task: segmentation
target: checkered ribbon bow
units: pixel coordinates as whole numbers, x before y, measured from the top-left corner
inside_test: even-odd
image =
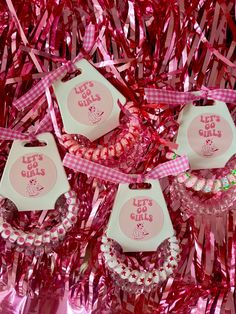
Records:
[[[176,104],[185,104],[190,103],[197,100],[210,98],[209,99],[217,100],[228,103],[236,102],[236,91],[229,89],[202,90],[195,92],[182,92],[165,90],[152,88],[145,88],[145,95],[148,103],[153,103]]]
[[[38,83],[25,94],[14,102],[13,104],[18,110],[22,110],[29,106],[33,102],[45,92],[46,88],[50,87],[55,81],[61,79],[69,72],[76,70],[75,66],[75,62],[79,60],[84,56],[81,52],[73,61],[69,61],[60,67],[53,71],[49,73],[41,79],[39,83]],[[95,25],[89,24],[86,29],[83,41],[83,49],[87,54],[92,48],[94,43],[95,33]]]
[[[144,175],[142,174],[126,174],[114,169],[109,168],[107,167],[82,158],[77,157],[71,154],[67,153],[64,158],[63,163],[64,166],[71,169],[75,171],[81,172],[90,176],[115,183],[139,183],[147,181],[149,179],[159,179],[171,175],[176,175],[189,169],[189,165],[188,158],[185,156],[179,157],[173,160],[164,163],[159,165],[153,169],[148,173]]]

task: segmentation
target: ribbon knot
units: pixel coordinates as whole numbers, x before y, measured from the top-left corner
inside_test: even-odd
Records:
[[[201,90],[200,93],[200,97],[197,98],[199,99],[207,99],[209,97],[209,93],[208,90]]]
[[[145,182],[145,177],[147,177],[143,174],[138,174],[133,177],[133,182],[130,183],[141,183]]]

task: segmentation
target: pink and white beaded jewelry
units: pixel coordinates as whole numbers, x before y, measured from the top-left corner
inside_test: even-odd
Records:
[[[75,191],[70,191],[64,194],[66,202],[66,210],[65,214],[61,218],[61,222],[56,225],[49,230],[43,230],[39,233],[33,232],[25,232],[12,226],[7,222],[5,220],[1,214],[0,221],[0,235],[2,239],[16,245],[21,249],[29,249],[33,251],[39,248],[44,248],[45,246],[49,247],[53,245],[63,239],[68,231],[74,226],[77,220],[77,214],[79,210],[79,203]],[[3,204],[6,199],[2,198],[1,204]],[[5,205],[0,205],[3,210]]]
[[[217,194],[218,192],[225,191],[231,188],[236,186],[236,163],[233,168],[223,175],[223,176],[212,179],[207,179],[203,177],[200,177],[195,174],[193,174],[189,171],[184,172],[177,175],[177,179],[178,183],[183,184],[186,188],[191,189],[198,192],[206,193],[210,193]],[[166,155],[167,159],[174,159],[178,156],[174,153],[170,152]]]
[[[211,194],[209,197],[209,194],[199,194],[198,192],[188,189],[182,184],[180,184],[175,178],[171,185],[170,189],[170,193],[172,202],[172,207],[174,211],[177,206],[181,211],[189,216],[201,214],[207,215],[206,214],[210,215],[221,216],[225,212],[231,210],[235,208],[236,196],[236,189],[229,189],[226,191],[221,191],[216,194]]]
[[[175,236],[168,239],[169,247],[169,254],[161,266],[150,271],[134,269],[125,262],[125,255],[118,256],[116,248],[116,245],[114,245],[114,240],[110,239],[104,234],[102,238],[102,242],[100,247],[104,261],[106,266],[109,270],[112,276],[121,287],[125,290],[131,290],[134,292],[138,292],[149,291],[156,287],[156,286],[164,281],[173,274],[174,270],[177,268],[180,257],[180,250],[179,242]]]
[[[126,102],[125,109],[129,112],[131,117],[128,123],[128,129],[118,137],[115,143],[108,146],[99,146],[94,148],[90,147],[86,147],[83,145],[79,144],[77,139],[75,135],[66,134],[62,136],[63,144],[68,150],[70,153],[83,158],[94,161],[106,160],[113,157],[120,157],[126,150],[131,148],[137,141],[140,135],[140,130],[138,120],[139,115],[139,111],[137,107],[136,108],[132,102]]]

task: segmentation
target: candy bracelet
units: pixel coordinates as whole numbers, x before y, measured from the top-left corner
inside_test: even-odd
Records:
[[[122,289],[126,290],[130,290],[138,292],[149,291],[155,288],[159,284],[166,280],[174,271],[177,267],[180,256],[180,249],[179,242],[175,236],[168,239],[169,249],[169,255],[165,259],[161,266],[150,271],[141,271],[137,269],[134,269],[125,262],[126,257],[122,253],[118,258],[118,254],[115,241],[108,238],[105,233],[102,238],[102,242],[100,247],[105,264],[112,276],[116,283],[122,286]]]
[[[66,206],[66,210],[64,214],[61,218],[61,222],[57,224],[49,230],[40,230],[40,232],[25,232],[12,226],[12,225],[5,221],[2,212],[0,219],[0,226],[1,238],[8,242],[17,246],[21,249],[29,249],[34,251],[38,248],[43,248],[46,246],[51,246],[63,239],[67,233],[75,224],[77,220],[77,215],[79,208],[78,200],[75,191],[70,191],[64,194],[65,202]],[[7,199],[2,198],[2,202],[1,209],[5,209],[4,203]]]
[[[221,191],[225,191],[235,186],[236,184],[236,165],[234,165],[233,169],[228,171],[224,176],[213,179],[206,179],[202,177],[198,177],[197,175],[193,174],[189,171],[184,172],[178,175],[177,178],[178,183],[182,184],[187,188],[191,189],[198,192],[208,193],[212,193],[215,194]],[[166,155],[167,159],[174,159],[178,156],[174,153],[171,152]]]
[[[230,210],[234,208],[236,199],[236,189],[230,189],[227,191],[217,193],[219,194],[214,194],[213,193],[211,197],[207,197],[207,194],[200,195],[193,191],[188,189],[182,184],[178,183],[176,178],[172,183],[170,188],[170,192],[172,203],[173,208],[178,204],[180,205],[181,211],[191,216],[193,215],[204,214],[219,216],[223,213]]]
[[[127,125],[128,129],[119,136],[116,140],[114,144],[107,146],[99,146],[94,148],[90,147],[90,148],[83,145],[79,144],[78,140],[75,135],[65,134],[62,137],[63,144],[70,153],[83,158],[94,161],[106,160],[113,157],[119,157],[127,150],[134,146],[138,139],[140,135],[140,129],[138,120],[139,116],[139,112],[138,108],[134,106],[133,102],[129,102],[125,104],[125,109],[129,112],[131,116],[129,121]]]

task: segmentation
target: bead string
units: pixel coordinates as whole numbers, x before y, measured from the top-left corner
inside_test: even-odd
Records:
[[[70,153],[83,158],[94,161],[105,160],[114,157],[118,157],[122,155],[126,150],[131,148],[137,141],[140,135],[140,129],[138,121],[139,113],[138,107],[137,109],[132,102],[126,102],[125,108],[132,116],[128,124],[128,129],[123,135],[119,137],[113,145],[105,146],[101,146],[93,148],[88,148],[83,145],[79,144],[74,135],[66,134],[62,136],[63,143],[66,148]]]
[[[44,230],[41,234],[31,232],[27,233],[19,229],[13,227],[3,219],[3,217],[0,218],[0,227],[1,237],[5,240],[18,245],[18,246],[27,248],[28,247],[35,249],[40,246],[49,245],[53,244],[64,238],[69,229],[71,229],[75,224],[77,220],[77,215],[79,208],[78,200],[75,191],[70,191],[64,194],[66,201],[67,208],[65,217],[63,217],[60,223],[53,227],[49,230]],[[3,204],[1,207],[3,208]]]
[[[166,259],[162,266],[157,269],[153,269],[153,271],[140,271],[136,269],[133,269],[123,262],[122,262],[124,255],[119,258],[117,258],[116,250],[113,245],[114,241],[108,238],[105,233],[102,238],[102,242],[100,247],[102,254],[104,260],[106,265],[112,274],[117,275],[122,282],[124,286],[127,284],[133,284],[133,288],[144,289],[151,289],[156,287],[160,283],[166,280],[169,276],[173,274],[174,270],[177,268],[178,262],[180,258],[180,251],[179,243],[176,237],[174,236],[168,239],[169,244],[170,248],[170,255]]]
[[[200,178],[196,175],[193,174],[189,171],[184,172],[177,175],[177,179],[178,183],[183,184],[184,184],[186,188],[193,189],[194,191],[206,193],[211,193],[215,194],[221,191],[225,191],[235,186],[236,184],[236,169],[234,169],[222,177],[220,177],[216,179],[210,179]],[[167,159],[174,159],[179,156],[178,155],[174,153],[170,152],[166,154]]]

